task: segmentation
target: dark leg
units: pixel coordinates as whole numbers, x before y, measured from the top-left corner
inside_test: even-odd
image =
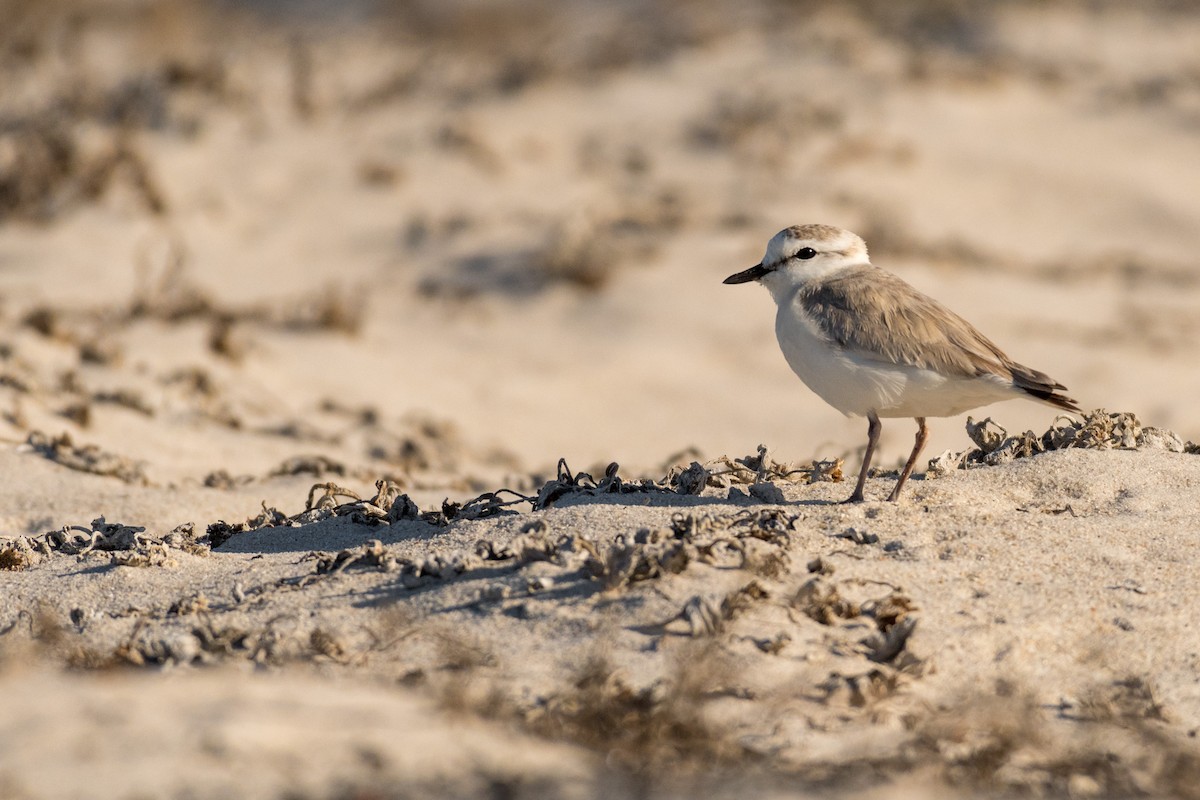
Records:
[[[869,423],[868,432],[868,441],[855,490],[845,503],[861,502],[865,499],[863,492],[871,461],[882,427],[878,416],[872,411],[867,414]]]
[[[928,432],[924,418],[917,417],[916,421],[918,425],[918,429],[915,439],[915,445],[894,489],[887,499],[893,502],[897,500],[904,484],[911,474],[915,466],[916,461],[928,438]]]

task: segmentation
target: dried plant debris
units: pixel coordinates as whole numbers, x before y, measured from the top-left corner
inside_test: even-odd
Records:
[[[917,666],[922,662],[906,650],[908,640],[916,628],[915,602],[898,587],[889,587],[890,591],[885,596],[857,601],[843,595],[843,589],[855,583],[850,581],[837,582],[819,575],[808,580],[800,589],[792,600],[792,604],[811,619],[825,626],[833,626],[863,617],[873,620],[877,631],[858,641],[855,650],[872,662],[906,668]]]
[[[150,483],[142,464],[126,457],[106,452],[94,445],[76,445],[67,432],[53,438],[39,431],[31,431],[25,444],[26,448],[68,468],[99,475],[115,477],[126,482],[145,486]]]
[[[174,627],[161,629],[140,618],[127,638],[113,651],[111,662],[139,666],[193,664],[208,664],[231,658],[243,658],[263,665],[277,665],[312,658],[317,647],[331,648],[332,643],[319,639],[315,648],[312,630],[306,636],[301,633],[297,619],[290,614],[273,618],[261,627],[244,628],[238,625],[222,625],[211,615],[203,611],[197,613],[198,621],[189,631]]]
[[[753,761],[757,756],[706,716],[705,707],[729,679],[730,668],[723,662],[718,649],[703,645],[680,654],[672,674],[648,687],[636,688],[603,657],[595,657],[584,665],[568,690],[549,696],[524,716],[527,726],[553,740],[573,740],[604,754],[612,763],[637,771],[657,772],[663,769],[709,768]]]
[[[753,499],[762,503],[779,505],[784,503],[786,499],[777,482],[788,484],[828,482],[841,482],[844,478],[842,471],[843,460],[839,458],[828,460],[813,460],[807,465],[799,466],[773,461],[768,455],[765,447],[760,445],[758,449],[758,455],[735,459],[720,457],[714,464],[720,466],[711,472],[710,485],[727,488],[729,499]]]
[[[8,544],[0,548],[0,570],[13,571],[17,571],[25,569],[33,563],[29,555],[22,548]]]
[[[367,317],[367,291],[350,287],[319,287],[296,293],[293,297],[240,305],[221,302],[191,279],[190,254],[182,242],[172,238],[156,257],[143,252],[139,260],[138,281],[127,303],[65,309],[35,304],[20,315],[21,324],[50,340],[78,347],[81,362],[111,363],[120,359],[120,348],[113,338],[136,325],[150,320],[172,324],[200,321],[211,325],[206,348],[213,354],[237,362],[252,348],[251,331],[255,329],[334,333],[349,336],[357,335]],[[140,399],[129,405],[139,411],[144,404]],[[112,398],[111,402],[123,402],[123,398]],[[211,386],[202,393],[211,394]]]
[[[552,534],[545,520],[534,520],[522,527],[520,535],[505,543],[481,538],[470,553],[432,554],[422,559],[402,558],[377,540],[333,554],[311,553],[307,558],[317,562],[312,573],[290,581],[298,587],[352,568],[368,568],[397,573],[399,586],[410,589],[463,574],[490,562],[506,562],[518,569],[534,562],[548,562],[610,590],[682,572],[692,563],[732,569],[746,568],[763,577],[777,577],[788,569],[786,551],[798,517],[776,509],[742,510],[730,514],[674,515],[668,528],[642,529],[630,535],[620,534],[607,544],[580,534]],[[277,527],[298,527],[337,518],[371,529],[409,520],[441,528],[459,520],[473,520],[514,513],[509,506],[536,502],[536,498],[511,493],[516,499],[503,500],[499,493],[487,493],[463,504],[445,503],[439,510],[423,511],[391,481],[379,480],[373,497],[366,499],[334,483],[316,484],[311,488],[303,511],[290,516],[266,506],[257,516],[235,526],[221,520],[207,527],[207,544],[216,549],[238,533]],[[508,598],[509,588],[481,593],[483,602]],[[530,593],[544,590],[554,582],[550,579],[528,587]]]
[[[482,564],[482,559],[470,553],[433,554],[417,560],[400,557],[386,547],[378,540],[373,540],[356,548],[345,549],[334,555],[313,552],[307,555],[304,560],[315,560],[315,568],[312,574],[296,579],[284,579],[285,583],[300,588],[324,577],[338,574],[352,567],[398,574],[398,584],[404,589],[416,589],[434,582],[448,580],[473,570]]]
[[[677,513],[672,516],[671,527],[676,535],[696,538],[703,534],[715,538],[721,533],[740,540],[754,539],[785,547],[790,541],[790,534],[795,530],[799,515],[786,513],[779,509],[746,510],[724,514],[708,514],[696,515]]]
[[[647,480],[624,480],[618,476],[619,466],[615,461],[607,467],[603,478],[597,480],[587,473],[572,473],[565,460],[560,458],[557,468],[557,477],[546,483],[533,500],[533,510],[541,510],[547,508],[563,497],[571,495],[579,495],[592,496],[610,494],[656,493],[672,493],[670,489],[658,482]]]
[[[449,473],[458,472],[461,468],[462,455],[466,448],[457,426],[448,421],[426,416],[411,416],[403,420],[406,430],[404,434],[393,433],[380,426],[377,414],[371,414],[362,420],[368,434],[368,453],[370,457],[388,462],[408,472],[437,470]]]
[[[455,521],[481,519],[514,512],[509,507],[518,503],[531,502],[531,498],[506,490],[485,493],[464,503],[444,501],[440,509],[422,512],[409,496],[401,492],[395,483],[382,479],[376,482],[376,494],[368,499],[361,498],[354,492],[333,483],[318,483],[311,488],[303,511],[289,516],[275,509],[264,507],[260,514],[242,523],[232,524],[222,521],[209,525],[207,535],[212,547],[218,547],[234,535],[248,531],[274,527],[297,527],[334,518],[344,518],[352,523],[372,527],[386,526],[401,521],[416,521],[443,528]],[[500,496],[504,493],[512,494],[516,499],[506,501]],[[348,497],[351,502],[337,502]]]
[[[535,520],[523,526],[520,535],[507,544],[500,544],[491,540],[479,540],[475,547],[475,554],[484,560],[493,561],[506,561],[511,560],[518,566],[544,561],[564,566],[568,561],[564,554],[575,551],[571,537],[564,535],[556,537],[551,537],[549,527],[544,520]]]
[[[1128,724],[1137,724],[1144,721],[1168,722],[1169,717],[1152,682],[1146,677],[1133,675],[1114,681],[1110,684],[1094,686],[1074,701],[1064,700],[1060,708],[1060,714],[1063,718],[1090,722],[1114,722]]]
[[[533,296],[559,285],[585,291],[596,291],[607,285],[622,265],[645,260],[652,256],[662,229],[677,226],[682,202],[676,194],[664,191],[650,206],[635,209],[636,199],[630,202],[625,214],[599,219],[555,221],[547,225],[540,242],[506,250],[496,247],[461,258],[421,282],[419,289],[425,296],[461,300],[489,294],[523,297]]]
[[[754,604],[770,597],[770,592],[757,581],[752,581],[719,599],[697,595],[688,600],[681,611],[675,616],[658,626],[664,634],[672,632],[671,627],[675,622],[683,623],[685,635],[695,638],[718,635],[726,631],[727,624]]]
[[[91,394],[91,402],[99,404],[110,404],[122,407],[148,417],[154,417],[155,409],[145,399],[141,393],[135,390],[122,388],[105,391],[96,391]]]
[[[473,559],[514,562],[517,566],[542,561],[577,569],[609,590],[682,571],[693,561],[716,566],[749,567],[763,577],[778,576],[788,566],[785,552],[799,516],[776,509],[742,510],[722,515],[673,515],[669,529],[637,531],[633,536],[620,535],[611,543],[600,543],[581,535],[552,536],[544,521],[529,522],[516,539],[506,543],[482,540],[476,544]],[[391,481],[376,481],[376,494],[367,499],[334,483],[317,483],[309,490],[304,511],[290,515],[264,506],[259,515],[236,525],[221,521],[210,524],[205,537],[211,547],[219,548],[234,535],[267,528],[294,528],[338,517],[371,529],[400,522],[421,522],[441,529],[452,523],[515,514],[514,506],[525,505],[537,511],[570,494],[641,493],[677,493],[668,482],[622,480],[614,463],[600,482],[585,473],[573,474],[564,462],[559,462],[559,475],[533,496],[505,489],[486,493],[460,504],[444,500],[441,509],[423,511]],[[463,572],[469,560],[463,557],[444,563],[415,565],[380,554],[341,553],[317,572],[336,572],[359,561],[401,571],[404,585],[420,585],[420,578]],[[777,548],[775,553],[764,553],[751,543]],[[738,470],[731,470],[737,480]]]
[[[308,474],[318,478],[326,474],[345,476],[348,472],[346,465],[334,459],[320,455],[299,455],[287,459],[267,473],[267,478]]]
[[[681,572],[693,561],[719,567],[748,568],[767,578],[787,565],[784,551],[789,543],[788,531],[793,530],[797,518],[773,511],[743,511],[732,514],[695,516],[684,514],[673,515],[670,528],[663,530],[641,529],[630,538],[620,534],[611,544],[602,545],[585,537],[579,537],[572,543],[587,554],[582,566],[586,573],[610,590],[641,581]],[[753,548],[752,541],[758,541],[780,549],[765,554]]]
[[[1012,437],[989,417],[979,422],[968,416],[967,433],[976,446],[971,449],[957,452],[949,451],[929,461],[929,475],[939,477],[958,469],[1005,464],[1020,458],[1028,458],[1043,452],[1072,448],[1095,449],[1155,449],[1178,453],[1200,453],[1200,446],[1183,440],[1172,431],[1143,425],[1133,412],[1109,412],[1103,408],[1084,414],[1080,420],[1063,414],[1041,437],[1030,431]]]
[[[993,690],[932,711],[927,717],[912,720],[914,735],[906,748],[907,766],[912,769],[935,767],[945,783],[990,796],[1097,797],[1200,797],[1200,756],[1193,745],[1174,735],[1151,713],[1085,716],[1077,733],[1048,737],[1042,709],[1033,692],[1000,680]],[[1141,699],[1144,683],[1136,678],[1094,690],[1101,697],[1126,691],[1120,684],[1134,684],[1133,696]]]
[[[829,134],[838,131],[844,124],[843,114],[835,106],[808,98],[776,98],[763,92],[717,93],[710,110],[689,125],[686,134],[687,142],[697,149],[755,157],[768,163],[780,163],[789,151],[794,151],[799,141],[821,133]]]
[[[329,574],[342,572],[352,566],[371,567],[386,572],[394,571],[399,568],[399,560],[376,539],[356,548],[342,550],[335,556],[316,554],[317,564],[316,570],[318,574]]]
[[[123,566],[173,566],[177,563],[171,553],[173,551],[202,556],[208,555],[209,549],[195,533],[194,525],[186,523],[161,536],[146,533],[143,527],[109,523],[100,516],[89,527],[68,526],[36,536],[20,536],[7,539],[4,552],[12,552],[11,558],[25,565],[35,564],[44,557],[56,554],[83,556],[93,553],[108,553],[111,563]]]
[[[99,199],[118,181],[129,186],[148,212],[157,215],[166,211],[167,203],[151,164],[137,147],[132,137],[120,131],[110,131],[101,147],[90,144],[84,134],[84,128],[68,117],[70,106],[20,119],[8,120],[0,129],[0,149],[7,155],[0,164],[0,224],[12,217],[48,222],[70,207]]]
[[[740,568],[750,565],[748,541],[756,540],[785,548],[789,541],[787,534],[796,519],[774,511],[762,512],[742,511],[731,515],[674,515],[669,529],[642,529],[629,536],[620,533],[611,543],[602,543],[583,535],[565,534],[553,538],[544,523],[536,522],[525,527],[523,534],[505,546],[482,539],[476,546],[476,554],[485,560],[513,560],[519,566],[536,561],[547,561],[568,569],[577,569],[609,590],[682,572],[693,562],[719,567]]]
[[[739,458],[724,456],[704,464],[694,461],[686,467],[672,466],[661,480],[624,479],[619,476],[619,465],[614,462],[608,465],[602,478],[597,479],[585,472],[573,473],[562,458],[558,463],[557,476],[542,487],[533,502],[533,510],[541,510],[568,496],[596,496],[616,494],[700,495],[707,487],[730,489],[736,486],[750,486],[751,495],[766,494],[765,489],[774,490],[773,481],[791,483],[841,479],[840,462],[812,462],[810,466],[797,467],[771,459],[765,446],[760,445],[756,455]],[[782,495],[771,490],[772,502],[782,502]]]
[[[677,574],[685,570],[694,557],[696,550],[687,542],[679,538],[661,536],[659,532],[642,529],[631,539],[620,533],[611,545],[602,546],[590,540],[580,538],[578,542],[588,554],[584,567],[590,576],[600,581],[603,587],[610,590],[628,585],[635,582],[657,578],[670,574]]]
[[[236,534],[268,527],[275,527],[288,524],[290,519],[281,512],[273,508],[269,508],[264,504],[260,513],[242,523],[230,524],[221,519],[207,526],[205,537],[210,547],[214,549],[218,548]]]

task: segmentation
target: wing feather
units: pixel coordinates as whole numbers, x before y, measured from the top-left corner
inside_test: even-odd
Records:
[[[896,276],[871,265],[859,265],[802,288],[796,297],[825,335],[835,344],[863,359],[932,370],[947,376],[967,378],[991,376],[1012,382],[1013,386],[1040,400],[1068,410],[1078,410],[1073,400],[1056,393],[1066,388],[1044,373],[1017,364],[966,320]]]

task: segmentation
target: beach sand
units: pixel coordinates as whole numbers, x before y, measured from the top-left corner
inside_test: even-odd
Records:
[[[1200,796],[1200,631],[1197,627],[1200,441],[1200,263],[1200,15],[1179,4],[748,4],[354,4],[342,9],[68,0],[11,4],[0,40],[0,474],[0,797],[760,797]],[[965,418],[932,420],[929,451],[898,504],[882,502],[911,444],[912,422],[887,419],[866,504],[845,505],[866,439],[866,421],[843,418],[798,383],[776,347],[768,293],[720,280],[756,262],[775,231],[801,221],[842,225],[863,235],[875,260],[970,320],[1013,357],[1062,381],[1088,413],[1069,420],[1036,403],[1010,402],[972,412],[998,435],[965,431]]]

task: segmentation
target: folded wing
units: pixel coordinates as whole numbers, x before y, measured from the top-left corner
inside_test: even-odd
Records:
[[[1067,388],[1041,372],[1011,361],[997,346],[964,319],[894,275],[868,264],[847,269],[803,288],[797,298],[831,341],[862,359],[929,369],[947,376],[968,378],[992,376],[1007,381],[1033,398],[1068,411],[1080,411],[1074,400],[1058,392]]]

